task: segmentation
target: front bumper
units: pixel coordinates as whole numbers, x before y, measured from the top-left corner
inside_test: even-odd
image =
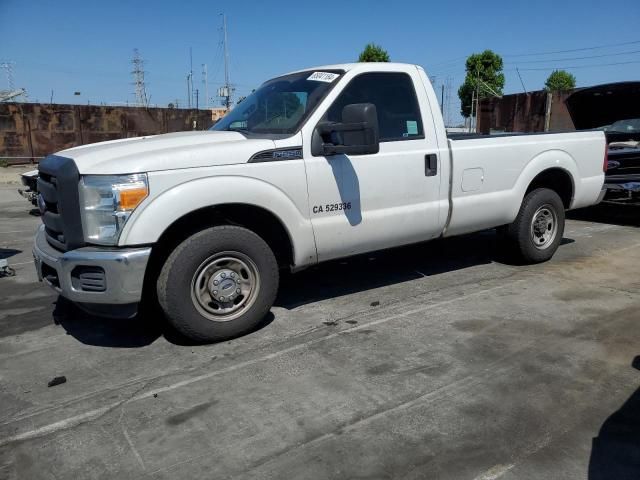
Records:
[[[34,260],[39,279],[45,282],[62,296],[69,300],[83,304],[120,305],[139,303],[141,299],[146,268],[151,251],[151,247],[137,248],[109,248],[85,247],[63,252],[52,247],[47,241],[43,225],[36,234],[33,250]],[[82,272],[91,272],[87,281]]]

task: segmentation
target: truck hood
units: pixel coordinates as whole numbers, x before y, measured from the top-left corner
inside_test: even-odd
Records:
[[[58,155],[71,158],[75,161],[80,174],[124,174],[197,167],[246,163],[254,153],[274,148],[274,141],[266,139],[250,139],[238,132],[216,131],[190,131],[109,141],[85,145],[61,151]]]
[[[634,118],[640,118],[640,82],[635,81],[599,85],[578,90],[567,98],[565,102],[575,127],[578,130],[592,129],[609,125],[618,120]]]

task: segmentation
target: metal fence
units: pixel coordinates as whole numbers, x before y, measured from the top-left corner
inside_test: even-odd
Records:
[[[113,106],[25,103],[0,103],[0,159],[3,163],[16,164],[35,163],[48,154],[75,146],[108,140],[188,130],[203,130],[212,126],[211,112],[207,110]]]

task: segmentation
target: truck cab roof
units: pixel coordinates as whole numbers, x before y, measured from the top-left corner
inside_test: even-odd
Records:
[[[422,67],[416,64],[392,62],[355,62],[351,63],[338,64],[315,66],[286,73],[287,75],[301,72],[310,71],[335,70],[342,70],[346,72],[353,70],[371,71],[371,70],[394,71],[399,71],[417,68],[422,70]]]

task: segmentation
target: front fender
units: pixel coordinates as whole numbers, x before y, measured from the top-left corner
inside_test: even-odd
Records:
[[[157,242],[163,232],[177,220],[190,213],[202,208],[223,204],[235,203],[256,206],[269,211],[279,219],[289,234],[294,249],[294,265],[299,266],[314,263],[317,259],[314,236],[310,220],[306,218],[292,199],[279,188],[262,180],[249,177],[230,175],[221,175],[190,180],[169,187],[143,202],[134,212],[127,222],[119,239],[119,246],[151,244]],[[164,176],[154,184],[154,179],[150,178],[150,191],[162,189],[162,184],[168,180]]]

